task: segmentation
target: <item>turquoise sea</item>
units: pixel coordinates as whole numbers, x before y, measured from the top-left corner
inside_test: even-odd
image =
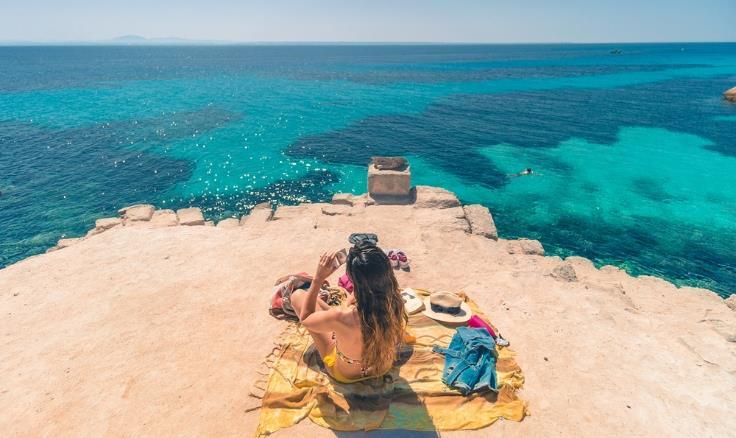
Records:
[[[144,201],[165,209],[199,205],[213,219],[246,213],[254,204],[267,200],[282,203],[328,200],[334,191],[365,192],[365,165],[372,155],[406,155],[412,162],[415,183],[442,186],[455,191],[465,203],[484,203],[493,211],[501,236],[539,238],[549,254],[586,256],[599,264],[616,264],[634,274],[660,275],[677,283],[707,287],[724,295],[736,291],[736,106],[722,99],[723,91],[736,85],[736,44],[679,44],[569,45],[367,45],[103,47],[0,47],[0,267],[45,250],[61,237],[82,235],[98,218],[113,215],[120,206]],[[533,176],[511,177],[528,166],[534,169]]]

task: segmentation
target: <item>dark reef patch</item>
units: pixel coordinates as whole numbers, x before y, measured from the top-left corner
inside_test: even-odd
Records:
[[[257,203],[270,202],[275,205],[294,205],[304,202],[327,202],[331,200],[333,193],[326,187],[339,181],[339,174],[326,170],[309,172],[296,179],[282,179],[261,188],[224,193],[209,193],[176,201],[176,208],[184,206],[196,206],[201,208],[208,218],[217,219],[240,216],[248,213]]]
[[[450,96],[432,105],[419,115],[397,115],[368,117],[340,130],[300,138],[286,149],[289,156],[316,158],[329,163],[363,165],[373,155],[420,155],[435,165],[469,183],[494,188],[507,184],[508,177],[478,152],[478,148],[505,143],[527,148],[549,148],[574,137],[600,144],[615,144],[620,127],[635,126],[665,129],[698,135],[711,141],[710,149],[729,156],[736,156],[736,138],[733,134],[733,122],[714,120],[717,115],[730,114],[728,107],[720,104],[720,92],[731,82],[729,77],[708,79],[680,79],[619,88],[601,89],[582,89],[568,88],[542,91]],[[703,102],[704,96],[712,96],[708,102]]]
[[[656,179],[648,177],[639,177],[641,178],[636,178],[632,181],[631,186],[632,191],[647,199],[656,202],[670,202],[674,199]]]
[[[190,178],[193,164],[187,161],[169,158],[165,156],[131,149],[128,144],[143,142],[150,147],[161,146],[167,142],[217,128],[240,116],[210,107],[197,111],[173,113],[134,121],[118,121],[94,124],[72,129],[51,129],[23,122],[0,121],[0,183],[3,193],[0,201],[0,267],[51,247],[61,235],[79,235],[91,228],[95,217],[113,215],[122,205],[140,202],[152,202],[176,183]]]
[[[506,174],[497,168],[477,151],[478,142],[482,141],[483,133],[463,130],[454,123],[447,123],[458,115],[443,114],[439,112],[431,111],[420,116],[383,116],[366,118],[344,130],[308,137],[303,137],[287,149],[287,154],[296,158],[317,158],[327,163],[366,165],[372,156],[385,156],[415,154],[426,158],[469,182],[480,183],[494,187],[504,184],[507,178]],[[463,163],[474,163],[471,165],[463,165]]]
[[[105,144],[114,144],[123,146],[138,143],[144,143],[148,147],[162,146],[173,141],[186,138],[216,129],[234,121],[242,119],[242,115],[211,106],[207,106],[198,110],[182,111],[173,111],[156,116],[139,119],[100,122],[76,128],[60,130],[49,130],[48,135],[61,139],[66,144],[71,144],[76,141],[93,142],[101,142]]]

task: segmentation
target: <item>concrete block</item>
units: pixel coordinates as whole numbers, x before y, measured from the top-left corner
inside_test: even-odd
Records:
[[[375,199],[382,197],[409,197],[410,193],[411,185],[410,181],[411,177],[410,166],[406,166],[404,170],[380,170],[372,163],[368,169],[368,189],[369,195]]]
[[[129,206],[119,210],[118,212],[124,220],[129,221],[149,221],[152,217],[156,208],[152,205],[148,204],[137,204],[135,205]]]
[[[176,212],[180,226],[181,225],[193,226],[204,225],[205,223],[204,217],[200,209],[195,207],[180,209]]]
[[[153,215],[150,222],[152,226],[157,227],[167,227],[174,226],[178,225],[178,218],[176,213],[172,210],[168,209],[162,210],[156,210]]]

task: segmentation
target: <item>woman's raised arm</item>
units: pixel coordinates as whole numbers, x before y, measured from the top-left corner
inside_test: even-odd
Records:
[[[303,323],[306,318],[313,314],[316,310],[317,303],[319,292],[323,283],[336,269],[334,264],[335,252],[329,252],[323,253],[318,264],[316,272],[307,294],[306,302],[305,303],[300,310],[299,318]]]

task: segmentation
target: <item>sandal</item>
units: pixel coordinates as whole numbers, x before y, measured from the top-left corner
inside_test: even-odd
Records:
[[[396,251],[396,255],[398,259],[398,264],[401,269],[407,271],[411,268],[410,267],[408,259],[404,252],[400,250]]]
[[[398,269],[400,265],[399,259],[396,250],[392,249],[387,251],[387,255],[389,259],[391,267],[395,269]]]

